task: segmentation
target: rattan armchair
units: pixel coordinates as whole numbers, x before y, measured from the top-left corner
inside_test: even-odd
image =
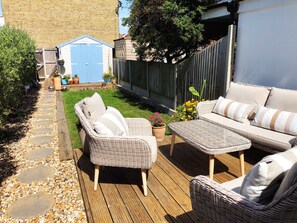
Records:
[[[213,223],[217,222],[228,223],[238,222],[243,223],[247,222],[256,223],[286,222],[287,223],[292,222],[297,222],[297,185],[296,183],[285,192],[281,196],[279,199],[274,200],[267,205],[262,205],[252,201],[231,190],[227,189],[205,176],[197,176],[190,182],[190,192],[193,210],[194,210],[201,220],[201,222],[209,222]]]
[[[137,118],[126,119],[126,122],[129,128],[129,136],[106,136],[98,135],[94,130],[91,123],[89,121],[85,116],[82,110],[83,100],[75,104],[75,111],[80,123],[81,127],[79,131],[85,154],[89,152],[91,161],[95,166],[94,186],[94,190],[97,190],[97,186],[99,177],[99,167],[102,166],[121,167],[130,168],[137,168],[141,169],[144,196],[147,196],[147,174],[152,165],[156,161],[157,155],[157,145],[156,138],[152,135],[152,131],[150,123],[147,119]]]

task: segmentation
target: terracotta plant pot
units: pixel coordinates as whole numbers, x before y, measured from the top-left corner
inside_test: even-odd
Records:
[[[73,80],[74,85],[75,84],[79,84],[79,78],[78,77],[74,77]]]
[[[68,83],[71,84],[73,84],[73,80],[71,79],[69,79]]]
[[[166,129],[166,124],[162,125],[164,126],[160,126],[158,127],[152,126],[153,135],[155,136],[157,141],[160,142],[164,140],[165,133]]]

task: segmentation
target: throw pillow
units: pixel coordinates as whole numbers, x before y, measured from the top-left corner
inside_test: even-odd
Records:
[[[114,135],[110,129],[105,125],[101,122],[99,121],[97,121],[93,123],[94,130],[100,135],[108,136],[112,136]]]
[[[252,125],[281,132],[292,135],[296,135],[297,133],[297,113],[293,113],[285,111],[281,111],[276,109],[268,108],[261,106],[258,110],[254,119],[251,123]]]
[[[240,190],[240,194],[251,200],[252,200],[261,204],[267,204],[272,200],[274,195],[279,187],[284,176],[286,171],[291,168],[294,163],[297,162],[297,146],[291,149],[284,152],[271,155],[265,157],[259,162],[248,172],[243,181]]]
[[[272,199],[279,199],[283,193],[284,193],[292,186],[297,183],[297,163],[295,163],[287,172],[280,186],[275,194],[274,198]]]
[[[230,100],[231,99],[226,99],[220,96],[213,110],[213,112],[224,116],[239,122],[241,122],[243,123],[247,118],[249,114],[253,110],[255,106],[253,105],[248,104],[244,104]]]
[[[107,111],[105,112],[110,113],[115,116],[118,120],[123,126],[128,136],[129,131],[128,126],[125,119],[121,113],[115,108],[110,106],[108,106],[107,109]]]
[[[100,118],[99,121],[103,124],[109,129],[110,129],[113,134],[117,136],[124,136],[128,135],[124,127],[120,121],[112,114],[106,111]]]
[[[87,119],[92,123],[93,123],[99,120],[99,119],[103,114],[106,110],[104,103],[100,95],[96,92],[97,93],[94,93],[92,97],[84,99],[83,104],[84,106],[83,111]]]

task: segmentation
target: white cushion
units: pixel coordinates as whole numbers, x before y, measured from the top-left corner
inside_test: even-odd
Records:
[[[240,190],[240,194],[252,200],[261,204],[265,204],[269,203],[272,199],[280,184],[284,176],[285,171],[291,168],[294,163],[297,162],[297,147],[293,147],[293,148],[284,152],[271,155],[265,157],[252,168],[247,174],[244,179]]]
[[[97,93],[94,93],[92,97],[84,99],[83,104],[83,112],[88,120],[92,123],[93,123],[99,120],[99,118],[103,115],[106,110],[104,103],[100,95],[96,92]]]
[[[297,92],[296,90],[292,90],[276,88],[272,88],[272,89],[266,104],[265,106],[271,108],[282,110],[284,111],[295,112],[297,113],[297,99],[296,101],[297,96]]]
[[[105,112],[113,114],[121,123],[123,126],[128,136],[129,134],[129,129],[125,119],[121,113],[116,109],[116,108],[109,106],[107,107],[107,111]]]
[[[270,108],[268,108],[261,106],[258,110],[254,119],[251,123],[252,125],[274,130],[280,132],[293,135],[295,136],[297,133],[297,113],[293,113]]]
[[[112,131],[105,125],[101,122],[99,121],[97,121],[93,123],[94,130],[100,135],[112,136],[114,135]]]
[[[103,124],[108,128],[109,128],[114,135],[121,136],[126,136],[128,135],[126,131],[124,126],[123,125],[114,114],[111,113],[106,111],[100,118],[99,121]]]
[[[236,121],[241,122],[243,123],[247,118],[249,113],[253,110],[255,106],[254,105],[246,104],[241,103],[233,101],[229,99],[226,99],[220,96],[213,110],[213,112],[224,116],[232,119]]]

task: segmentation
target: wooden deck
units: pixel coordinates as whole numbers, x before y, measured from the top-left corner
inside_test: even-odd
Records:
[[[190,181],[194,176],[201,175],[208,175],[208,155],[198,151],[191,146],[185,143],[177,137],[173,157],[169,156],[170,141],[172,137],[166,137],[164,141],[159,144],[159,148],[157,161],[150,171],[148,179],[148,196],[144,198],[141,183],[141,177],[140,170],[134,169],[105,167],[100,170],[100,175],[98,189],[95,193],[93,189],[94,168],[90,161],[88,156],[82,154],[81,150],[75,150],[74,155],[86,210],[89,223],[96,222],[138,222],[199,222],[195,214],[192,210],[189,192],[189,187]],[[214,180],[218,182],[225,182],[240,176],[240,170],[238,153],[230,153],[232,154],[217,155],[215,158],[215,167]],[[257,162],[268,154],[258,149],[252,148],[245,152],[245,171],[247,171]]]

